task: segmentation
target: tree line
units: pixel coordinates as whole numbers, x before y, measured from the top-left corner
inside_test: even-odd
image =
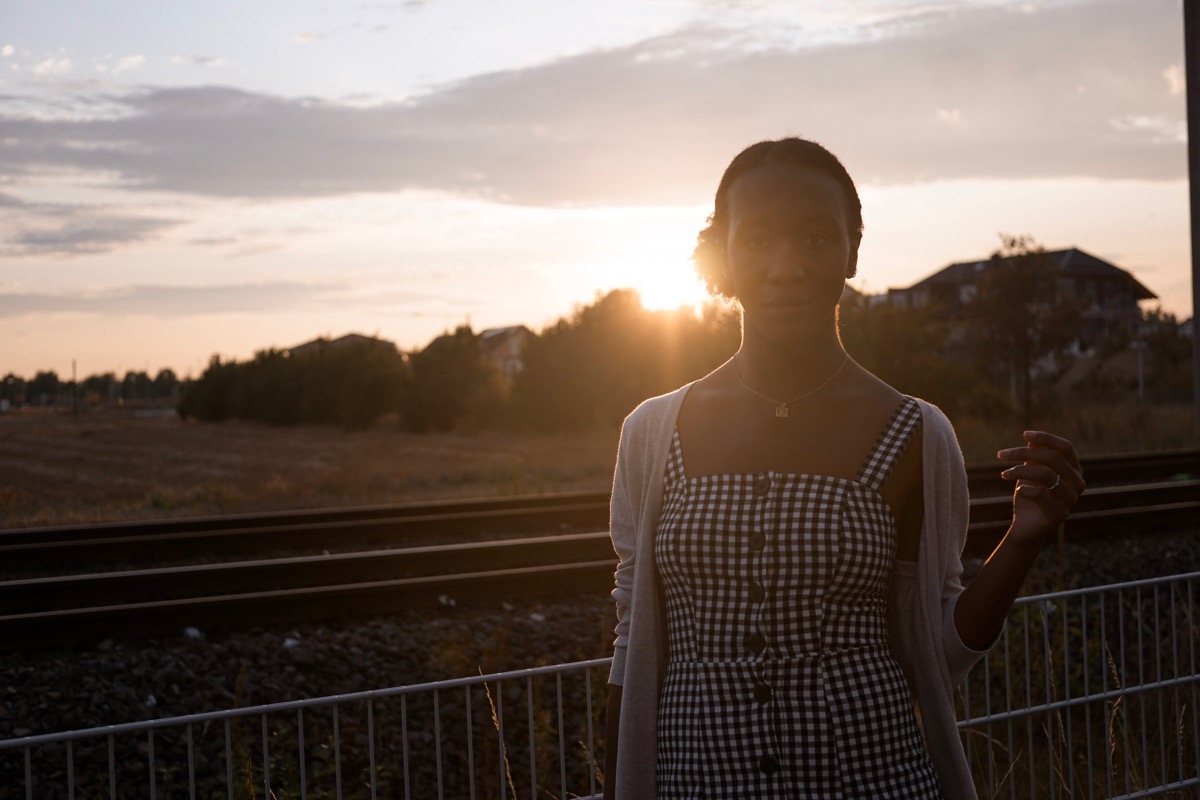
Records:
[[[10,372],[0,379],[0,398],[11,407],[30,406],[52,406],[78,402],[90,405],[115,402],[128,403],[142,402],[173,403],[179,394],[181,381],[173,370],[164,367],[152,377],[146,371],[128,371],[120,378],[113,372],[93,374],[78,382],[63,379],[53,370],[39,371],[31,378],[27,379]]]
[[[178,406],[181,417],[215,421],[242,417],[274,424],[335,424],[349,429],[366,427],[386,416],[394,417],[403,428],[414,432],[497,429],[556,431],[601,425],[620,420],[639,400],[668,390],[716,367],[735,350],[739,335],[737,315],[731,308],[713,305],[697,315],[688,310],[647,312],[633,290],[614,290],[527,339],[522,351],[523,368],[509,381],[504,379],[489,359],[480,335],[465,325],[436,338],[421,350],[404,354],[385,341],[369,340],[343,344],[322,342],[297,354],[267,349],[242,362],[213,359],[200,377],[184,386]]]
[[[642,399],[671,390],[714,369],[734,353],[740,339],[739,316],[735,308],[715,301],[699,311],[647,311],[633,290],[613,290],[528,338],[522,352],[523,369],[508,379],[491,364],[482,337],[466,325],[441,335],[419,350],[404,354],[388,341],[365,339],[347,345],[323,341],[298,351],[263,350],[244,362],[213,357],[201,377],[180,383],[171,372],[93,376],[81,383],[86,395],[125,399],[175,397],[180,417],[204,420],[250,419],[278,425],[329,424],[355,430],[389,417],[410,432],[495,429],[557,431],[615,424]],[[932,304],[914,308],[848,292],[839,309],[841,335],[846,349],[862,365],[903,392],[924,397],[949,412],[1028,419],[1063,402],[1129,399],[1131,378],[1095,373],[1064,389],[1059,379],[1078,354],[1081,307],[1041,259],[1044,251],[1029,239],[1008,237],[981,276],[974,295],[956,315]],[[1155,309],[1145,312],[1140,324],[1111,332],[1104,341],[1086,343],[1090,351],[1104,355],[1122,351],[1135,339],[1142,342],[1149,401],[1186,402],[1190,397],[1190,340],[1180,336],[1176,318]],[[40,373],[28,382],[9,375],[0,386],[0,396],[33,403],[56,394],[54,373]]]

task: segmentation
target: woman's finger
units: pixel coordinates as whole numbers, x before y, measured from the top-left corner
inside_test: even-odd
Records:
[[[1023,437],[1035,448],[1043,448],[1052,450],[1061,454],[1073,467],[1079,468],[1078,457],[1073,445],[1069,440],[1048,432],[1035,430],[1023,431]]]
[[[1049,467],[1040,465],[1031,465],[1021,464],[1006,469],[1001,472],[1001,477],[1009,481],[1032,482],[1042,486],[1049,487],[1055,485],[1060,479],[1060,474]]]

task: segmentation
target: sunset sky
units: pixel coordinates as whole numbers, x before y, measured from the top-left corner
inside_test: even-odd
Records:
[[[998,233],[1029,234],[1049,248],[1076,246],[1130,270],[1181,318],[1191,316],[1182,13],[1179,0],[850,0],[846,2],[725,0],[322,0],[57,0],[0,4],[0,373],[69,372],[74,358],[80,374],[166,367],[197,375],[212,354],[245,359],[258,349],[353,331],[383,336],[409,349],[464,321],[478,329],[523,322],[536,330],[611,287],[634,286],[654,308],[695,302],[701,297],[687,259],[727,160],[752,141],[794,134],[817,139],[839,154],[860,185],[866,228],[855,286],[871,293],[909,284],[952,262],[985,257],[999,245]]]

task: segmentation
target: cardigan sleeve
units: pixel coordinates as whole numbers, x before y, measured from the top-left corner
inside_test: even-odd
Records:
[[[635,470],[630,462],[635,430],[632,414],[622,425],[610,504],[610,534],[618,562],[614,575],[614,587],[611,594],[615,602],[616,620],[613,659],[609,679],[610,684],[623,685],[628,644],[633,584],[636,562],[636,523],[635,496],[638,492],[633,476]]]
[[[937,511],[941,584],[940,591],[942,613],[940,623],[944,656],[952,685],[960,683],[974,665],[991,647],[975,650],[963,642],[954,621],[955,607],[963,589],[961,556],[965,546],[969,522],[969,497],[966,467],[950,421],[936,407],[930,407],[932,412],[925,415],[925,424],[931,426],[935,448],[933,455],[934,474],[926,473],[926,478],[935,482]]]

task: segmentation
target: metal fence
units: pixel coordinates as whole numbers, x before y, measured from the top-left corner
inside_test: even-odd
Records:
[[[0,785],[14,798],[383,798],[556,799],[597,796],[602,786],[602,740],[608,658],[583,662],[85,730],[0,741]],[[968,678],[959,694],[959,724],[982,798],[1200,797],[1200,730],[1195,713],[1200,696],[1200,634],[1196,618],[1199,572],[1018,599],[1003,637]]]
[[[1200,632],[1197,617],[1199,571],[1187,574],[1021,598],[1015,605],[1005,633],[963,684],[959,699],[959,724],[982,798],[1079,798],[1200,797],[1200,726],[1196,714],[1200,691]]]
[[[592,797],[599,792],[600,770],[597,761],[610,658],[443,681],[0,741],[0,796],[7,798],[226,798],[230,800],[301,798],[468,798],[475,799]]]

